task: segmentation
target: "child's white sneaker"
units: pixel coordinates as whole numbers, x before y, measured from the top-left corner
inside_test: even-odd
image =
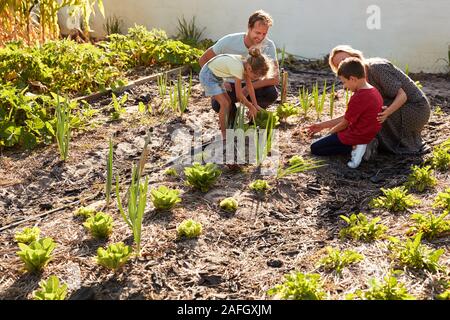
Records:
[[[356,147],[352,150],[351,155],[351,160],[347,163],[348,167],[353,168],[353,169],[358,167],[360,164],[363,156],[366,150],[367,146],[367,144],[359,144],[361,145],[356,145]]]

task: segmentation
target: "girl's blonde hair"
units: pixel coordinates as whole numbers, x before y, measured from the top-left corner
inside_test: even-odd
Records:
[[[256,47],[251,47],[249,50],[249,54],[246,61],[250,66],[252,70],[252,72],[261,78],[270,78],[273,74],[273,64],[271,59],[266,55],[261,53],[260,49]]]
[[[364,57],[362,52],[351,47],[352,46],[346,45],[339,45],[332,49],[329,56],[329,63],[330,67],[334,73],[337,73],[338,69],[339,66],[334,66],[332,62],[332,61],[336,54],[341,53],[339,52],[344,52],[350,55],[350,57],[354,57],[360,59],[363,63],[364,61]]]

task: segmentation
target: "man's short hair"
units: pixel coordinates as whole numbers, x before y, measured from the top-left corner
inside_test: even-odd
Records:
[[[353,76],[359,79],[364,78],[365,78],[365,67],[361,60],[355,57],[348,57],[339,64],[338,70],[337,72],[338,76],[342,76],[348,79],[352,76]]]
[[[269,27],[271,27],[273,23],[273,20],[271,16],[266,12],[262,10],[259,10],[255,12],[249,17],[248,23],[248,27],[251,28],[253,28],[256,22],[261,21],[261,22]]]

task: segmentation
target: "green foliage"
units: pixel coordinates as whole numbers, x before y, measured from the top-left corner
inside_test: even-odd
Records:
[[[319,274],[307,274],[296,272],[297,273],[289,274],[285,275],[285,282],[277,285],[271,289],[268,290],[268,295],[275,295],[281,299],[292,300],[323,300],[326,295],[322,288],[321,278]]]
[[[207,164],[203,166],[198,163],[194,163],[193,166],[185,168],[184,172],[187,179],[187,183],[195,188],[199,189],[203,192],[207,192],[212,185],[214,184],[221,174],[221,170],[217,168],[215,164],[211,163],[207,163]]]
[[[305,160],[302,156],[298,155],[295,155],[291,157],[288,161],[289,165],[292,166],[293,166],[304,163],[305,161]]]
[[[422,193],[426,189],[433,187],[437,184],[437,179],[433,175],[433,170],[431,170],[431,166],[426,166],[422,168],[414,165],[411,167],[412,171],[408,178],[406,185],[409,189],[416,190]]]
[[[292,116],[297,115],[300,113],[300,109],[293,104],[291,103],[285,103],[283,104],[278,106],[276,111],[276,115],[280,118],[281,121],[285,121],[288,117]]]
[[[401,241],[396,238],[391,238],[389,248],[392,253],[392,258],[400,264],[400,265],[409,267],[415,269],[425,269],[431,272],[436,272],[444,268],[438,263],[440,256],[446,251],[443,249],[433,250],[426,246],[421,244],[422,233],[418,233],[414,239],[406,239],[406,241]]]
[[[191,219],[186,219],[188,220],[183,220],[177,227],[177,234],[179,238],[185,237],[188,238],[195,238],[199,236],[202,232],[202,224]]]
[[[161,186],[157,189],[152,189],[150,193],[151,193],[151,200],[155,208],[159,210],[169,210],[173,208],[177,203],[181,202],[181,198],[179,196],[180,191],[178,190],[171,189],[165,186]]]
[[[123,266],[128,260],[131,254],[131,248],[122,242],[111,244],[105,249],[101,247],[97,249],[97,253],[96,262],[101,265],[110,269],[116,270]]]
[[[162,102],[163,104],[167,93],[167,83],[168,85],[167,73],[163,73],[157,76],[158,91]]]
[[[112,105],[111,119],[114,120],[118,120],[122,114],[126,112],[125,108],[123,106],[128,99],[128,94],[123,95],[121,99],[119,101],[117,98],[115,94],[113,92],[112,94],[112,101],[110,105],[111,107]]]
[[[113,224],[113,220],[111,216],[102,212],[97,212],[96,214],[89,217],[83,224],[86,229],[88,229],[92,236],[99,239],[108,238],[112,232]]]
[[[258,179],[249,184],[249,188],[257,192],[264,192],[271,188],[270,187],[270,186],[266,180],[262,180]]]
[[[321,117],[323,112],[325,100],[326,96],[327,96],[326,91],[326,79],[323,85],[323,91],[321,95],[319,97],[319,87],[317,81],[313,87],[312,93],[311,93],[316,113],[318,121]]]
[[[178,19],[178,23],[177,30],[178,31],[177,38],[178,39],[183,42],[187,44],[193,46],[195,46],[199,43],[201,36],[206,28],[201,29],[196,25],[195,20],[195,15],[190,22],[187,22],[183,16],[181,19],[182,20]]]
[[[380,283],[377,279],[373,278],[369,281],[369,289],[365,291],[358,290],[353,294],[348,295],[346,299],[352,299],[356,297],[367,300],[415,300],[415,297],[409,294],[404,284],[399,282],[394,276],[384,276],[384,282]]]
[[[136,249],[137,254],[140,255],[141,232],[142,226],[142,222],[147,200],[148,180],[147,176],[144,183],[140,183],[140,172],[138,168],[133,165],[132,172],[132,180],[128,192],[128,210],[126,215],[121,203],[119,191],[119,179],[116,177],[116,196],[119,210],[121,215],[132,231],[133,232],[134,240],[137,246]]]
[[[175,168],[169,168],[165,170],[164,173],[165,175],[174,177],[178,176],[178,174]]]
[[[28,245],[21,243],[17,243],[21,251],[16,252],[25,265],[25,267],[28,271],[33,272],[39,271],[43,269],[48,263],[52,259],[51,255],[56,245],[52,238],[44,238],[33,242]]]
[[[364,259],[364,256],[352,250],[346,250],[342,251],[328,247],[326,248],[328,255],[320,259],[318,263],[318,267],[323,266],[326,271],[335,270],[339,274],[341,274],[343,269],[347,266],[351,264],[356,263]]]
[[[428,212],[426,215],[418,213],[412,215],[412,219],[417,223],[410,229],[410,232],[418,232],[423,234],[425,238],[430,240],[436,237],[444,236],[450,233],[450,221],[445,219],[449,212],[450,211],[446,211],[438,216],[433,215],[432,212]]]
[[[445,291],[437,295],[436,294],[436,299],[441,300],[450,300],[450,281],[446,281],[448,282],[444,285]]]
[[[300,102],[300,104],[304,114],[305,119],[307,116],[308,111],[312,104],[312,98],[307,88],[303,86],[300,90],[299,88],[299,94],[298,98]]]
[[[280,123],[279,120],[279,116],[274,112],[267,111],[265,110],[260,110],[259,112],[258,110],[256,117],[254,118],[254,122],[255,126],[260,128],[263,129],[268,129],[269,124],[269,128],[273,128],[277,127]],[[269,121],[270,117],[272,117],[273,121]]]
[[[432,166],[434,168],[439,171],[449,171],[450,169],[450,152],[449,154],[450,148],[448,147],[443,146],[439,146],[433,149],[433,156],[431,160]]]
[[[374,199],[371,201],[370,205],[375,208],[385,208],[390,211],[394,212],[407,210],[406,209],[420,203],[420,201],[416,199],[411,195],[407,194],[408,192],[404,186],[400,187],[397,187],[389,189],[380,188],[384,195]]]
[[[74,212],[74,216],[80,216],[85,219],[86,219],[94,215],[95,215],[96,211],[95,209],[87,207],[80,207]]]
[[[40,232],[39,228],[35,226],[31,228],[27,227],[26,227],[20,232],[15,233],[14,238],[18,243],[30,244],[30,243],[39,239]]]
[[[173,109],[179,111],[181,116],[186,111],[191,93],[192,83],[192,72],[190,75],[188,84],[184,84],[181,74],[180,72],[177,79],[176,85],[174,89],[177,92],[174,94],[177,98],[173,100],[176,101],[176,107]]]
[[[55,113],[56,121],[56,137],[58,148],[61,158],[64,162],[68,156],[69,145],[71,133],[70,122],[70,109],[69,104],[67,100],[60,102],[59,96],[53,95],[56,96],[57,102]]]
[[[232,197],[229,197],[222,200],[219,205],[221,209],[222,209],[229,212],[234,212],[237,210],[238,206],[238,201]]]
[[[64,300],[67,294],[67,284],[60,285],[59,279],[55,275],[51,275],[47,281],[40,281],[39,285],[41,289],[34,292],[33,296],[35,300]]]
[[[113,15],[114,16],[107,17],[106,22],[103,26],[104,30],[105,31],[107,35],[116,34],[122,34],[122,32],[123,20]]]
[[[450,211],[450,188],[446,188],[444,192],[439,192],[435,199],[433,206],[434,207],[440,208],[444,208],[445,210]]]
[[[340,218],[347,222],[348,226],[345,228],[341,229],[339,234],[341,238],[349,238],[354,240],[371,241],[381,238],[384,234],[387,229],[387,227],[382,224],[378,224],[381,218],[378,217],[370,220],[362,213],[357,214],[359,215],[353,214],[349,217],[344,216],[340,214]]]
[[[305,171],[310,170],[321,167],[325,165],[322,160],[307,159],[303,159],[303,158],[299,156],[293,160],[292,164],[288,164],[290,165],[286,168],[282,168],[282,166],[278,166],[280,167],[277,169],[277,179],[280,179],[286,176],[300,172],[304,172]]]

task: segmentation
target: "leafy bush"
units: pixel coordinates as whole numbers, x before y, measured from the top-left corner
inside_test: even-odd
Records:
[[[151,200],[153,204],[156,209],[164,210],[168,210],[173,208],[177,203],[181,202],[181,198],[179,196],[180,191],[178,190],[171,189],[165,186],[161,186],[157,189],[152,189],[150,193],[151,193]]]
[[[95,215],[96,211],[95,209],[87,207],[80,207],[74,212],[74,216],[80,216],[85,219],[86,219],[94,215]]]
[[[379,217],[373,219],[369,221],[363,213],[359,213],[358,215],[353,214],[349,217],[341,215],[340,216],[348,225],[348,227],[342,229],[339,234],[341,238],[350,238],[354,240],[372,241],[382,237],[387,229],[387,227],[377,222],[381,221]]]
[[[198,163],[194,163],[192,167],[185,168],[184,172],[186,176],[188,184],[204,192],[208,191],[209,189],[216,181],[221,174],[221,170],[217,168],[215,164],[211,163],[207,163],[207,164],[203,166]]]
[[[28,228],[30,227],[26,227],[21,231],[23,232],[17,232],[14,236],[15,240],[19,243],[30,244],[30,243],[39,239],[40,232],[39,228],[35,226],[36,227]]]
[[[318,263],[318,267],[323,266],[325,270],[335,270],[339,274],[341,274],[343,269],[350,264],[358,262],[362,260],[364,256],[352,250],[346,250],[342,251],[328,247],[326,248],[328,255],[320,259]]]
[[[110,269],[116,270],[123,266],[128,260],[131,254],[131,247],[127,246],[122,242],[111,244],[105,249],[101,247],[97,249],[97,253],[96,262],[101,265]]]
[[[296,272],[296,273],[285,275],[285,282],[277,285],[273,288],[268,290],[268,295],[275,295],[281,299],[292,300],[323,300],[326,295],[322,288],[321,278],[319,274],[307,274]]]
[[[113,220],[111,216],[102,212],[97,212],[96,214],[89,217],[83,224],[84,227],[89,230],[89,231],[94,238],[98,238],[100,239],[109,237],[112,232],[113,224]]]
[[[237,200],[231,197],[230,197],[223,199],[220,203],[220,208],[226,211],[233,212],[235,212],[236,211],[238,207],[238,203]]]
[[[436,178],[433,175],[433,171],[430,166],[426,166],[422,168],[415,165],[411,167],[412,171],[408,178],[406,185],[409,189],[418,190],[416,191],[423,192],[425,189],[430,188],[435,186],[437,182]]]
[[[425,269],[433,272],[444,269],[438,262],[439,258],[445,251],[444,249],[433,250],[424,245],[421,245],[422,233],[418,233],[413,240],[409,239],[402,241],[396,238],[390,238],[391,242],[389,248],[392,252],[392,258],[401,265],[416,269]]]
[[[42,270],[48,263],[52,259],[51,255],[56,245],[52,238],[46,238],[37,240],[28,245],[21,243],[17,244],[22,251],[16,252],[25,265],[25,267],[28,271],[33,272]]]
[[[365,291],[359,290],[356,291],[355,294],[351,294],[347,295],[347,299],[353,299],[356,297],[367,300],[415,300],[415,297],[409,294],[404,284],[399,282],[394,276],[384,276],[384,282],[380,283],[377,279],[373,278],[369,281],[369,289]]]
[[[410,229],[410,232],[418,232],[422,233],[428,239],[433,239],[436,237],[444,236],[450,233],[450,220],[444,218],[450,213],[446,211],[439,216],[432,215],[432,212],[428,212],[426,215],[418,213],[412,215],[412,219],[417,223]]]
[[[249,184],[249,188],[257,192],[264,192],[271,188],[270,187],[267,181],[258,179]]]
[[[202,232],[202,224],[191,219],[188,219],[183,221],[177,226],[177,234],[179,238],[185,237],[188,238],[195,238],[199,236]]]
[[[400,187],[396,187],[391,189],[387,189],[381,188],[381,190],[385,196],[381,196],[372,200],[370,205],[375,208],[385,208],[390,211],[396,212],[399,211],[403,211],[410,207],[412,207],[421,202],[415,199],[412,195],[407,194],[407,191],[404,186]]]
[[[291,103],[285,103],[283,104],[278,106],[276,110],[276,114],[282,121],[287,119],[288,117],[292,116],[297,115],[300,113],[300,109],[293,104]]]
[[[450,210],[450,188],[446,188],[444,192],[440,192],[436,197],[434,202],[433,207],[443,208],[448,211]]]
[[[40,281],[39,285],[41,289],[35,291],[33,295],[35,300],[64,300],[67,294],[67,284],[60,285],[59,279],[55,275],[51,275],[47,281]]]

